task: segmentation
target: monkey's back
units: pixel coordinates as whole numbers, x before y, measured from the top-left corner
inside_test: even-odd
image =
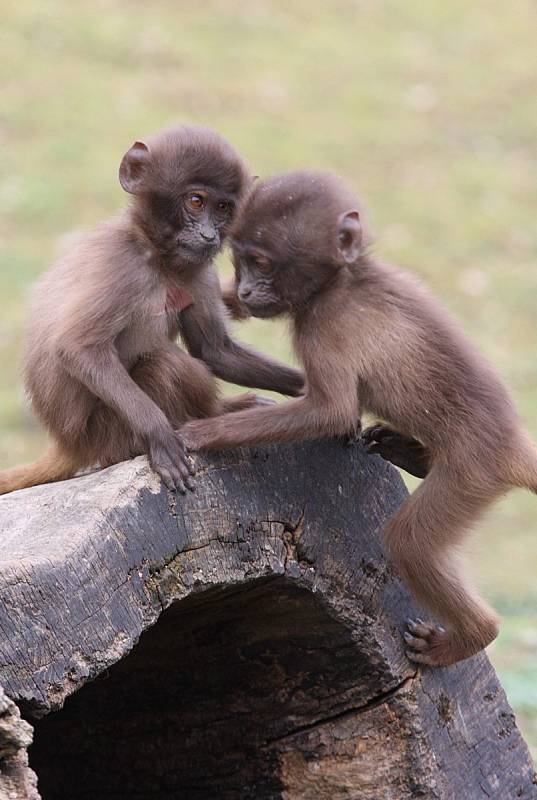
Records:
[[[464,334],[461,328],[435,298],[411,275],[386,265],[374,263],[368,266],[364,275],[357,274],[351,282],[347,313],[349,329],[354,332],[355,344],[352,351],[358,374],[360,400],[364,408],[395,426],[402,432],[419,438],[435,452],[451,455],[454,445],[463,442],[479,456],[484,449],[490,453],[508,445],[521,427],[512,401],[500,377]]]
[[[96,346],[103,339],[107,325],[104,317],[113,313],[118,317],[117,325],[132,325],[131,312],[122,319],[122,298],[127,295],[125,307],[132,306],[132,296],[137,292],[149,294],[156,286],[145,279],[143,272],[137,274],[130,263],[135,255],[128,231],[119,216],[76,238],[66,252],[43,274],[34,287],[26,336],[24,359],[24,375],[25,387],[35,412],[51,432],[66,445],[78,435],[96,402],[96,397],[66,369],[62,353],[67,339],[77,336],[81,346]],[[134,349],[142,347],[143,336],[138,334]],[[138,320],[138,328],[147,329],[147,320]],[[111,310],[111,297],[118,306]]]

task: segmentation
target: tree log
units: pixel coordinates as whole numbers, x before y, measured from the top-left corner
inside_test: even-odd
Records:
[[[405,658],[402,637],[405,619],[419,612],[380,551],[379,529],[407,495],[398,473],[377,457],[367,457],[360,446],[347,447],[333,440],[291,446],[244,449],[200,459],[196,492],[183,497],[167,492],[142,458],[66,482],[21,491],[0,498],[0,682],[35,730],[29,754],[43,800],[229,800],[316,799],[405,800],[412,798],[467,800],[537,798],[532,763],[500,684],[485,654],[447,669],[418,669]],[[19,779],[7,793],[1,777],[0,798],[32,798],[32,785]],[[14,749],[24,770],[24,735]]]

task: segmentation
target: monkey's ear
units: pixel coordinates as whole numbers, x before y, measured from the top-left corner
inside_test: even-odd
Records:
[[[144,176],[149,160],[149,148],[143,141],[136,141],[123,157],[119,170],[119,180],[122,187],[127,193],[136,194],[143,188]]]
[[[360,253],[362,240],[362,229],[359,212],[354,210],[341,214],[338,220],[337,245],[338,251],[340,255],[346,263],[353,263],[358,257]]]

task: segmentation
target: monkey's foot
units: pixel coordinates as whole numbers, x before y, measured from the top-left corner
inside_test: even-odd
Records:
[[[430,452],[421,442],[414,438],[401,434],[385,425],[377,424],[365,430],[362,435],[361,440],[368,454],[378,454],[384,459],[403,469],[411,474],[421,478],[426,476],[430,467]]]
[[[441,627],[429,622],[424,622],[419,618],[415,620],[407,620],[407,630],[403,635],[408,648],[405,653],[409,659],[415,662],[432,666],[447,666],[469,657],[478,651],[470,647],[466,648],[456,643],[451,634]]]

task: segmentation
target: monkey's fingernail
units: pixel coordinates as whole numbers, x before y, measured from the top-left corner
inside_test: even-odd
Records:
[[[413,641],[414,639],[414,638],[410,633],[406,632],[402,635],[404,635],[404,639],[409,643]]]
[[[425,624],[423,620],[420,618],[416,618],[416,622],[419,624]]]

